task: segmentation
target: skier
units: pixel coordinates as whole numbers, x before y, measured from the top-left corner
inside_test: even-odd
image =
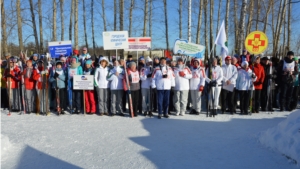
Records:
[[[174,68],[175,81],[174,94],[173,98],[173,102],[177,116],[179,115],[184,116],[185,114],[187,104],[188,100],[189,84],[189,79],[193,78],[192,77],[192,74],[190,70],[187,66],[185,66],[182,58],[178,58],[177,61],[177,67]]]
[[[190,81],[190,91],[191,95],[192,109],[190,112],[190,114],[194,114],[199,115],[201,111],[201,99],[202,91],[204,90],[205,82],[205,69],[199,65],[201,65],[201,60],[195,58],[193,61],[192,73],[192,77]]]
[[[108,73],[108,60],[106,57],[102,57],[100,60],[100,64],[98,68],[95,71],[94,80],[95,78],[95,84],[97,92],[98,100],[98,105],[100,116],[105,115],[109,115],[108,112],[109,111],[107,107],[108,101],[108,92],[109,82],[106,77],[107,77]]]
[[[84,91],[85,99],[85,107],[87,114],[95,114],[96,112],[95,91],[93,90],[86,90]],[[91,59],[87,59],[85,62],[85,67],[83,73],[85,75],[94,75],[94,69],[92,67],[92,61]]]
[[[175,85],[175,78],[174,73],[171,67],[168,67],[166,64],[166,59],[167,58],[164,57],[160,58],[160,65],[154,69],[154,71],[152,75],[152,81],[151,85],[153,89],[156,88],[157,94],[157,101],[158,115],[158,119],[161,119],[163,115],[166,119],[167,118],[169,117],[168,112],[169,100],[171,87],[174,87]]]
[[[254,87],[255,89],[253,99],[253,104],[252,113],[259,113],[261,98],[261,91],[263,86],[265,75],[264,67],[260,64],[260,55],[259,55],[252,57],[252,66],[250,67],[257,77],[257,79],[254,83]]]
[[[111,116],[114,116],[118,110],[118,115],[123,116],[124,116],[123,110],[122,107],[123,91],[124,93],[123,84],[124,72],[124,68],[120,66],[118,61],[115,58],[113,61],[113,69],[110,70],[108,76],[107,75],[107,80],[110,81],[111,99]],[[125,100],[126,102],[126,97]]]

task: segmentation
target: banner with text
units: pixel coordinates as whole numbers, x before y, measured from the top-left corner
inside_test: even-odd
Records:
[[[103,32],[103,42],[104,50],[124,49],[128,49],[128,31],[106,31],[108,32]]]
[[[94,90],[94,76],[92,75],[74,75],[73,78],[73,89],[76,90]]]
[[[151,49],[151,37],[129,37],[128,40],[129,45],[128,49],[125,49],[125,51],[150,51]]]
[[[72,45],[71,41],[57,41],[53,42],[48,42],[48,46],[49,52],[50,53],[52,58],[57,58],[61,55],[70,56],[72,55]]]
[[[204,58],[205,46],[200,45],[192,43],[191,43],[186,40],[177,39],[175,42],[173,50],[174,55],[175,54],[181,54],[189,56],[199,58]]]

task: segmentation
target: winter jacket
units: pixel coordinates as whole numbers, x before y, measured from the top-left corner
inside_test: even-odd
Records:
[[[290,83],[294,83],[296,76],[299,72],[298,68],[298,64],[295,64],[294,60],[287,57],[284,58],[284,59],[280,61],[277,69],[277,73],[279,84]],[[287,72],[292,71],[292,74],[291,74]]]
[[[40,77],[40,74],[39,74],[37,69],[32,67],[33,68],[25,68],[21,74],[24,78],[24,83],[25,89],[30,90],[35,89],[37,81]],[[29,71],[30,69],[30,73]]]
[[[248,68],[247,70],[243,69],[240,69],[238,72],[238,76],[236,82],[236,89],[239,90],[243,91],[248,90],[254,90],[253,82],[256,81],[257,77],[253,78],[252,79],[252,74],[256,75],[255,74],[252,70]]]
[[[205,72],[204,68],[203,68],[199,66],[198,68],[192,68],[192,78],[190,80],[190,90],[199,90],[200,86],[205,86],[205,81],[206,75],[205,77]]]
[[[20,68],[17,66],[16,65],[13,69],[7,68],[5,70],[3,78],[2,76],[3,80],[5,80],[8,84],[7,79],[8,81],[8,74],[10,74],[13,76],[9,79],[11,79],[11,88],[14,89],[19,88],[20,74]]]
[[[160,65],[154,69],[154,71],[152,75],[152,80],[151,84],[152,88],[156,88],[158,90],[170,90],[172,86],[173,88],[175,85],[175,76],[173,70],[168,66],[162,66]],[[163,78],[163,75],[167,75],[167,78]]]
[[[294,86],[299,86],[299,77],[300,67],[298,63],[298,74],[296,75],[295,76]]]
[[[1,67],[0,72],[0,77],[1,81],[0,86],[2,88],[6,88],[7,86],[6,85],[6,81],[2,78],[3,74],[4,76],[5,68]]]
[[[152,79],[151,79],[153,68],[151,66],[148,66],[141,68],[140,72],[141,84],[141,88],[150,89]]]
[[[265,77],[263,84],[263,89],[268,89],[266,88],[270,85],[269,82],[270,84],[270,79],[272,79],[271,88],[271,89],[275,89],[275,80],[277,77],[277,73],[275,67],[272,66],[270,65],[265,65],[262,63],[261,65],[264,67]],[[272,71],[271,68],[271,67],[272,67]]]
[[[125,78],[124,72],[125,74],[123,67],[119,66],[118,66],[110,70],[107,76],[107,80],[110,81],[110,89],[113,90],[123,90],[123,78]],[[115,74],[117,71],[119,74],[117,77]]]
[[[260,64],[256,64],[255,62],[254,66],[250,66],[250,67],[254,72],[257,77],[257,79],[254,83],[255,90],[256,89],[261,90],[263,86],[263,84],[265,77],[264,67]]]
[[[140,79],[138,70],[134,71],[136,72],[131,71],[131,69],[127,68],[127,73],[129,82],[130,90],[133,91],[140,90]],[[127,81],[126,77],[124,78],[123,79],[123,87],[125,91],[129,90],[127,86]]]
[[[109,81],[107,80],[107,76],[109,72],[108,67],[103,68],[101,65],[97,68],[96,67],[94,79],[95,79],[95,86],[100,88],[104,88],[105,89],[109,87]]]
[[[175,85],[174,90],[179,91],[185,90],[189,90],[189,79],[193,78],[192,77],[192,73],[189,68],[183,65],[180,67],[178,66],[174,68],[175,81]],[[179,72],[183,72],[185,74],[182,78],[179,74]]]
[[[230,65],[225,64],[223,66],[222,64],[223,78],[223,84],[227,84],[225,83],[229,80],[231,84],[235,85],[234,86],[235,88],[236,84],[236,80],[238,75],[237,69],[234,65],[228,64]]]
[[[218,65],[211,68],[211,77],[208,76],[209,72],[208,73],[209,69],[207,67],[206,72],[206,81],[208,82],[209,80],[213,81],[214,80],[216,81],[218,86],[221,86],[222,84],[223,76],[223,72],[222,68]]]
[[[49,80],[52,84],[52,88],[54,88],[58,87],[59,89],[64,88],[66,88],[66,83],[67,73],[69,73],[65,70],[63,69],[57,70],[59,69],[55,69],[55,70],[50,72],[50,78]],[[56,71],[59,75],[56,79],[54,77]]]
[[[73,89],[73,76],[76,75],[83,75],[83,70],[81,66],[80,67],[80,63],[76,62],[78,63],[72,65],[69,67],[68,67],[66,76],[68,77],[65,79],[69,80],[70,84],[69,84],[72,89]]]

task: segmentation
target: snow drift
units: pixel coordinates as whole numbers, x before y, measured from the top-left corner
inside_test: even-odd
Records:
[[[264,145],[272,149],[281,153],[288,158],[299,165],[300,161],[300,110],[290,114],[285,120],[281,122],[276,126],[265,131],[260,133],[259,136],[259,141]]]

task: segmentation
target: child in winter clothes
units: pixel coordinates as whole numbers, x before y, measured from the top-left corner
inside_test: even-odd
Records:
[[[66,78],[67,72],[62,67],[62,63],[61,61],[57,61],[55,71],[51,71],[50,75],[50,79],[49,80],[53,85],[56,89],[59,89],[59,102],[61,110],[61,114],[64,114],[67,106],[66,101],[67,103],[66,86]]]
[[[108,85],[109,81],[106,78],[108,74],[108,60],[106,57],[102,57],[100,60],[100,64],[98,68],[95,70],[95,74],[94,78],[95,80],[95,84],[97,92],[99,108],[99,112],[102,117],[103,114],[108,115],[107,101],[108,99]]]
[[[80,114],[81,112],[81,106],[82,90],[73,90],[73,76],[76,75],[82,75],[83,73],[82,67],[80,66],[80,62],[78,62],[78,58],[73,56],[71,59],[71,64],[69,68],[68,69],[68,78],[67,78],[71,84],[70,84],[72,92],[72,109],[74,110],[71,110],[73,114],[74,113]]]
[[[95,94],[94,90],[86,90],[84,91],[85,99],[85,107],[87,114],[95,114],[96,112],[95,98]],[[83,74],[86,75],[94,75],[94,69],[90,66],[92,66],[92,60],[88,59],[90,60],[86,60],[85,64],[85,68]]]

